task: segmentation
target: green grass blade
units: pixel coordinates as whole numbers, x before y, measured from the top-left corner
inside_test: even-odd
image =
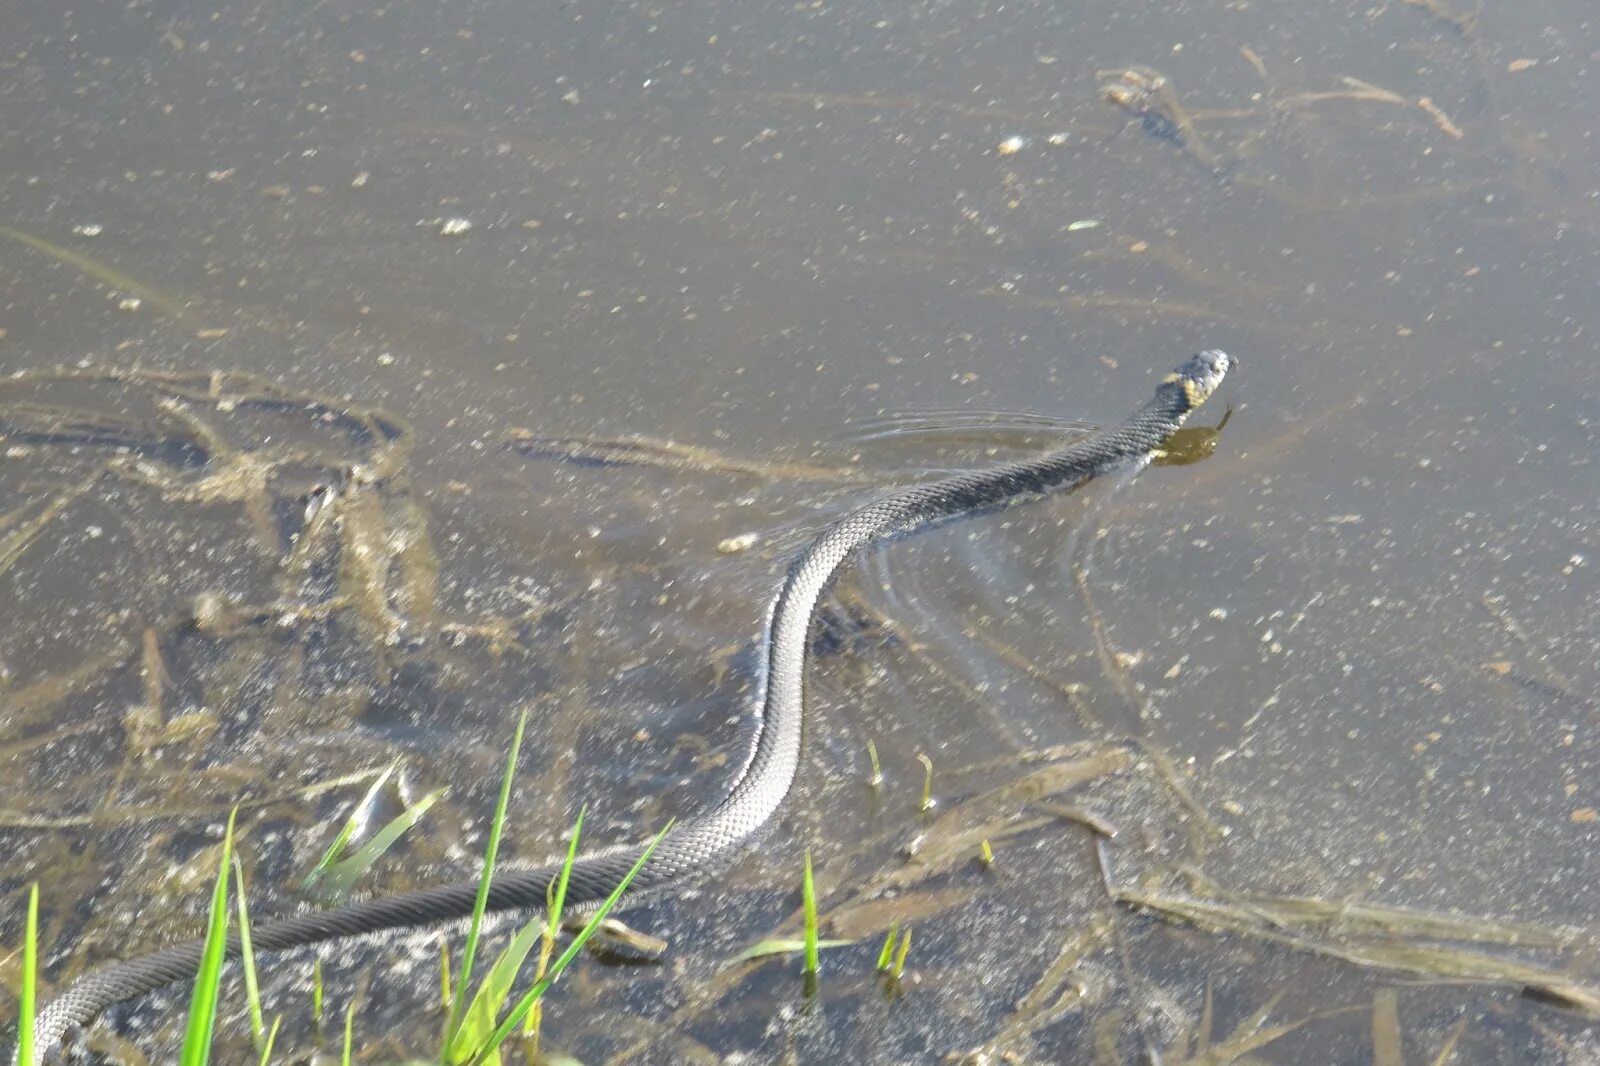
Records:
[[[554,886],[553,894],[548,902],[546,929],[548,937],[552,942],[560,930],[562,914],[571,871],[575,862],[583,825],[586,809],[581,807],[574,824],[567,851],[560,873]]]
[[[449,944],[447,938],[441,938],[440,945],[440,1005],[447,1013],[452,1001],[452,987]]]
[[[249,1012],[253,1046],[259,1050],[264,1046],[265,1032],[262,1007],[250,933],[246,885],[243,869],[238,857],[234,854],[233,867],[236,885],[236,900],[241,948],[240,955]]]
[[[308,878],[312,892],[322,901],[334,901],[345,897],[354,885],[402,835],[416,824],[443,794],[443,790],[436,790],[426,795],[387,823],[369,840],[347,858],[315,872],[315,879]]]
[[[896,957],[892,973],[893,978],[897,981],[902,977],[911,946],[913,929],[906,927]]]
[[[515,730],[486,848],[485,861],[479,884],[456,987],[451,1003],[442,1050],[446,1050],[453,1045],[468,1001],[466,992],[475,960],[477,944],[485,911],[517,761],[528,716],[524,710]]]
[[[650,842],[618,885],[596,911],[551,968],[550,973],[535,983],[495,1030],[489,1041],[472,1060],[472,1066],[482,1066],[518,1028],[529,1011],[571,963],[587,942],[600,928],[605,919],[672,827],[670,822]]]
[[[818,947],[818,918],[811,856],[808,848],[804,858],[802,889],[804,921],[805,974],[816,976],[819,970]]]
[[[581,810],[572,833],[566,857],[558,878],[552,883],[549,901],[550,920],[530,922],[516,934],[499,956],[467,1008],[455,1038],[446,1049],[445,1058],[452,1063],[466,1063],[491,1036],[517,975],[533,946],[542,939],[553,938],[559,931],[559,916],[581,834],[583,815]],[[498,1054],[486,1060],[486,1066],[499,1066]],[[535,978],[544,976],[543,967]]]
[[[876,963],[876,971],[880,973],[887,973],[890,968],[894,950],[899,933],[899,922],[892,922],[888,930],[886,937]]]
[[[444,1057],[447,1062],[457,1065],[471,1061],[475,1053],[491,1036],[517,974],[526,958],[544,932],[542,921],[533,921],[524,926],[506,946],[481,984],[464,1014],[455,1038],[446,1050]],[[498,1055],[485,1060],[489,1066],[499,1066]]]
[[[345,1016],[343,1048],[341,1062],[343,1066],[351,1066],[353,1047],[353,1021],[357,1003],[353,998],[346,1009]]]
[[[237,808],[229,814],[211,905],[207,935],[191,1001],[185,1038],[180,1055],[180,1066],[207,1066],[213,1037],[222,969],[226,958],[229,917],[228,892],[235,820]]]
[[[339,858],[344,848],[359,826],[361,812],[367,809],[375,802],[377,795],[389,778],[401,765],[396,761],[379,775],[360,800],[352,808],[338,833],[313,868],[301,882],[302,892],[312,892],[325,874]]]
[[[272,1052],[280,1027],[282,1019],[281,1015],[275,1017],[261,1048],[258,1066],[269,1066]]]
[[[30,886],[26,920],[18,1022],[18,1037],[16,1061],[26,1065],[35,1062],[35,1041],[38,915],[39,893],[37,882]]]
[[[547,919],[534,980],[543,979],[548,969],[555,942],[560,932],[566,892],[576,857],[586,811],[585,807],[580,807],[569,842],[568,849],[559,875],[551,890],[547,903]],[[524,1036],[531,1039],[536,1051],[542,1014],[536,1009],[528,1014],[524,1028]]]
[[[312,983],[312,1015],[314,1029],[319,1038],[322,1031],[323,1013],[323,994],[322,963],[321,957],[316,957],[313,962]]]

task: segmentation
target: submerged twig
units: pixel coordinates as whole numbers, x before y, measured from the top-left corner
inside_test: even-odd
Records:
[[[1085,986],[1072,975],[1080,963],[1109,943],[1111,929],[1108,919],[1102,915],[1072,933],[1061,946],[1054,958],[1002,1022],[992,1040],[963,1058],[962,1062],[990,1062],[1012,1045],[1061,1018],[1076,1007],[1084,995]]]
[[[51,498],[30,519],[21,517],[32,504],[26,505],[5,515],[3,529],[10,529],[0,539],[0,575],[6,573],[28,549],[43,530],[69,506],[88,491],[103,474],[103,470],[97,470],[88,477]]]
[[[797,462],[747,458],[673,440],[643,436],[607,437],[568,437],[540,435],[525,429],[514,429],[504,434],[503,439],[509,448],[527,456],[555,461],[602,466],[639,466],[687,470],[700,473],[748,475],[770,481],[783,480],[819,481],[840,484],[862,483],[872,480],[861,471],[849,466],[833,467]]]
[[[81,815],[44,815],[21,811],[0,809],[0,828],[35,830],[50,830],[91,826],[122,825],[155,820],[213,818],[232,809],[249,810],[298,799],[307,799],[327,792],[368,782],[380,770],[369,770],[339,776],[309,785],[285,790],[269,795],[220,804],[212,808],[185,808],[151,805],[120,807],[106,807]]]
[[[26,245],[74,268],[115,290],[119,290],[147,302],[171,318],[181,320],[185,318],[187,308],[176,299],[157,288],[139,281],[92,257],[8,226],[0,226],[0,234]]]
[[[385,409],[357,404],[310,390],[289,387],[261,375],[242,371],[166,371],[141,367],[130,368],[93,366],[33,370],[0,377],[0,389],[64,382],[108,382],[152,390],[170,399],[185,399],[226,413],[240,406],[264,407],[285,412],[301,412],[324,424],[339,426],[368,445],[367,460],[351,472],[366,481],[381,482],[403,468],[409,454],[414,432],[405,420]]]
[[[1365,967],[1412,974],[1429,980],[1489,984],[1516,988],[1539,1000],[1593,1016],[1600,1016],[1600,989],[1589,987],[1555,970],[1509,958],[1441,944],[1423,942],[1418,936],[1339,933],[1317,930],[1324,917],[1310,923],[1310,930],[1294,913],[1305,901],[1296,899],[1287,911],[1272,909],[1267,902],[1270,897],[1257,897],[1245,903],[1229,899],[1208,899],[1112,885],[1113,898],[1128,905],[1212,931],[1238,933]],[[1426,924],[1440,918],[1413,911],[1414,920]]]
[[[1221,1042],[1212,1043],[1210,1039],[1211,1013],[1211,990],[1208,984],[1204,1030],[1197,1041],[1199,1047],[1194,1056],[1182,1060],[1173,1066],[1230,1066],[1235,1063],[1247,1061],[1246,1057],[1312,1022],[1351,1013],[1361,1008],[1345,1007],[1312,1012],[1294,1020],[1264,1028],[1266,1021],[1284,997],[1283,991],[1274,995],[1232,1029]]]

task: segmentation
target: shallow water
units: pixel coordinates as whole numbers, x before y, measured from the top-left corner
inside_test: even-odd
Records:
[[[415,790],[451,789],[367,886],[393,889],[471,871],[518,708],[533,709],[511,850],[544,859],[583,803],[592,840],[634,837],[719,795],[768,595],[808,533],[891,485],[1004,457],[1061,429],[995,411],[1114,423],[1191,350],[1218,345],[1244,360],[1201,420],[1232,414],[1211,457],[936,530],[872,553],[838,589],[819,635],[802,782],[760,846],[708,889],[628,914],[674,947],[659,967],[584,965],[551,1004],[545,1040],[584,1061],[935,1061],[985,1047],[1040,1062],[1176,1061],[1391,1062],[1391,995],[1405,1062],[1492,1062],[1587,1063],[1600,1057],[1592,1019],[1520,996],[1517,982],[1454,983],[1328,957],[1371,944],[1350,926],[1295,931],[1299,944],[1184,924],[1110,903],[1103,882],[1194,900],[1300,896],[1535,926],[1554,942],[1478,947],[1595,988],[1596,729],[1600,722],[1595,280],[1600,230],[1593,26],[1578,0],[1512,6],[1180,4],[533,6],[511,2],[316,11],[225,2],[77,9],[27,2],[1,12],[0,370],[245,371],[284,385],[293,403],[233,405],[243,378],[179,396],[151,379],[32,381],[0,387],[0,750],[1,932],[17,943],[26,882],[45,886],[46,979],[192,932],[226,808],[254,797],[242,821],[257,916],[284,910],[360,783],[304,790],[400,759]],[[987,813],[995,858],[916,879],[902,849],[950,831],[917,808],[926,753],[942,813],[1040,767],[1026,752],[1141,740],[1126,770],[1059,796],[1118,825],[1099,861],[1090,834],[1017,801]],[[371,1062],[430,1047],[436,944],[429,939],[328,953],[335,1009],[354,993]],[[791,917],[808,847],[835,917],[862,942],[826,955],[820,997],[805,1002],[796,960],[728,972],[726,960]],[[707,449],[724,464],[569,464],[507,446],[511,430],[558,437],[671,439]],[[392,454],[387,483],[291,565],[308,495]],[[297,623],[194,629],[194,598],[217,591]],[[916,927],[905,980],[891,993],[872,972],[884,925],[899,912]],[[304,957],[271,979],[292,1046],[310,1046]],[[169,1003],[113,1016],[154,1061],[170,1053]],[[1140,116],[1103,96],[1134,65],[1169,80]],[[849,916],[883,878],[910,880],[899,908]],[[395,556],[379,578],[351,564],[360,531]],[[343,407],[405,419],[404,438],[335,418]],[[1063,947],[1088,937],[1082,959],[1035,993]],[[1155,768],[1163,752],[1194,804],[1177,801]],[[886,784],[868,787],[867,740],[881,753]],[[1232,1040],[1304,1021],[1258,1049]]]

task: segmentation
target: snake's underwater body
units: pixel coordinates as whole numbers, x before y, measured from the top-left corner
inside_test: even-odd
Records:
[[[1226,353],[1211,349],[1194,356],[1163,380],[1152,398],[1122,422],[1052,452],[903,489],[851,512],[829,526],[797,556],[772,604],[763,645],[765,667],[747,761],[717,806],[672,828],[631,884],[627,898],[682,885],[713,869],[769,819],[786,798],[796,774],[801,748],[808,633],[817,604],[844,562],[868,544],[948,518],[1050,491],[1071,488],[1109,471],[1144,465],[1215,389],[1234,362]],[[389,930],[431,926],[471,916],[478,887],[477,879],[298,914],[251,927],[254,952],[274,952]],[[75,1027],[87,1024],[109,1007],[195,976],[203,951],[198,940],[107,965],[75,981],[45,1006],[37,1017],[35,1066]],[[622,844],[577,857],[565,901],[572,908],[596,905],[611,893],[642,852],[644,844]],[[488,897],[489,911],[541,910],[561,863],[495,871]],[[228,956],[237,957],[240,945],[235,935]]]

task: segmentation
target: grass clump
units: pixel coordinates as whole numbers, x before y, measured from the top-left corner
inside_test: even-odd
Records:
[[[876,971],[893,982],[898,982],[903,973],[912,942],[912,931],[910,927],[905,928],[902,938],[900,924],[896,922],[890,925],[876,962]]]
[[[445,1029],[444,1046],[446,1052],[455,1047],[460,1034],[467,987],[471,976],[506,814],[513,779],[527,720],[527,711],[523,712],[515,730],[487,842],[484,862],[457,982],[452,995]],[[442,1055],[442,1061],[453,1061]]]
[[[550,967],[547,974],[536,981],[486,1036],[474,1031],[471,1040],[459,1046],[458,1054],[475,1043],[477,1048],[468,1056],[443,1058],[449,1064],[466,1062],[471,1066],[500,1066],[499,1048],[525,1023],[528,1016],[551,986],[570,965],[592,936],[602,928],[606,918],[671,828],[670,822],[647,845],[617,886],[600,905],[561,955]],[[522,930],[504,955],[519,947],[517,943],[527,936],[527,946],[520,949],[525,953],[532,942],[532,934],[543,932],[542,923],[536,920]],[[505,996],[495,988],[490,998],[500,1000],[485,1015],[490,1018],[497,1014]],[[569,855],[562,876],[564,880],[571,868],[573,855]]]
[[[802,896],[803,930],[801,938],[770,938],[759,941],[734,956],[730,963],[738,963],[772,956],[797,952],[803,953],[804,971],[808,988],[814,988],[819,968],[819,949],[849,946],[856,942],[850,939],[823,939],[819,937],[819,920],[811,856],[808,849],[804,857],[802,872]]]
[[[331,902],[345,897],[354,885],[401,836],[420,821],[443,793],[443,789],[430,792],[384,825],[366,842],[346,857],[345,848],[360,826],[362,812],[371,808],[380,792],[398,768],[400,763],[393,763],[379,775],[345,820],[339,832],[301,884],[302,891],[323,902]]]
[[[559,957],[551,959],[561,929],[565,897],[581,836],[584,814],[578,815],[560,874],[549,892],[546,915],[522,928],[499,955],[470,999],[468,992],[527,715],[517,725],[489,835],[483,871],[457,977],[452,989],[448,949],[441,959],[442,992],[450,1009],[437,1061],[446,1066],[501,1066],[500,1047],[520,1029],[537,1042],[540,1000],[597,932],[671,828],[670,824],[651,840],[615,890],[601,903]],[[222,973],[227,961],[230,918],[229,888],[234,887],[240,950],[251,1037],[261,1066],[270,1065],[283,1018],[265,1026],[251,939],[243,869],[234,852],[235,809],[228,818],[208,916],[207,933],[189,1007],[178,1066],[208,1066],[215,1037]],[[37,963],[38,887],[30,888],[21,977],[17,1061],[31,1063],[39,1051],[34,1033]],[[311,999],[313,1031],[320,1042],[323,1022],[324,984],[320,957],[313,962]],[[512,1003],[510,990],[536,942],[541,945],[531,987]],[[348,1066],[354,1055],[355,1000],[345,1009],[341,1062]],[[354,830],[349,821],[317,867],[324,872],[339,868],[335,861]],[[417,820],[411,818],[392,835],[390,842]]]
[[[610,895],[598,907],[555,962],[550,961],[561,925],[567,887],[577,857],[584,815],[579,811],[560,872],[550,889],[545,917],[525,924],[499,954],[472,996],[468,996],[514,776],[527,718],[524,713],[515,730],[485,850],[484,864],[460,964],[452,987],[448,950],[441,957],[441,988],[447,1004],[447,1019],[437,1061],[446,1066],[501,1066],[500,1047],[519,1030],[537,1042],[540,1004],[544,995],[595,934],[670,829],[670,825],[657,834]],[[541,943],[532,986],[507,1009],[515,979],[536,943]]]

